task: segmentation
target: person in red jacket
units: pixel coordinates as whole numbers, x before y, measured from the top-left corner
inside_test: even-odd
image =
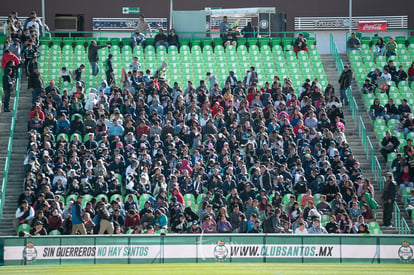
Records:
[[[181,203],[183,205],[184,205],[184,201],[183,196],[180,191],[178,186],[174,186],[172,190],[172,196],[177,198],[177,201]]]
[[[33,119],[33,118],[36,112],[39,116],[39,119],[43,121],[45,120],[45,116],[43,111],[42,111],[40,106],[36,105],[33,111],[30,113],[29,120]]]
[[[137,136],[141,137],[144,134],[146,134],[148,137],[150,133],[150,129],[148,125],[146,125],[144,120],[141,120],[141,121],[138,127],[137,128]]]
[[[14,66],[18,66],[20,64],[20,60],[17,58],[18,57],[9,51],[11,50],[6,50],[2,58],[1,63],[2,68],[5,69],[9,62],[13,62],[11,64]]]
[[[140,224],[140,217],[138,213],[136,212],[135,208],[130,208],[128,211],[128,213],[125,220],[125,226],[126,230],[133,228],[134,228]]]

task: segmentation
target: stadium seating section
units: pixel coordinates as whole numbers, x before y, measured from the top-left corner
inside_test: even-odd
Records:
[[[401,64],[406,73],[414,60],[414,37],[407,38],[403,36],[397,36],[395,39],[398,45],[397,56],[391,56],[387,58],[386,56],[379,56],[375,58],[373,45],[377,42],[377,38],[361,37],[361,51],[353,51],[349,53],[349,58],[353,68],[355,78],[361,88],[366,78],[368,73],[373,71],[377,68],[381,69],[388,64],[388,60],[394,60],[394,65],[398,68]],[[398,87],[393,80],[389,92],[389,97],[377,89],[375,94],[363,94],[365,106],[369,109],[376,97],[380,98],[380,103],[383,107],[388,103],[388,99],[392,98],[397,106],[401,103],[402,99],[406,99],[412,111],[414,107],[414,86],[410,87],[408,81],[402,81],[398,83]],[[380,142],[384,136],[387,129],[391,131],[393,135],[397,136],[400,142],[399,153],[403,153],[403,148],[407,143],[406,139],[414,139],[414,133],[409,133],[405,138],[403,132],[394,131],[394,127],[398,123],[398,119],[391,119],[387,121],[384,119],[377,119],[373,122],[375,131]],[[408,187],[402,191],[402,200],[405,203],[411,188]],[[397,152],[389,154],[387,162],[391,164],[397,156]],[[390,37],[384,37],[384,41],[388,41]]]
[[[134,56],[138,56],[143,68],[153,71],[164,61],[168,62],[167,77],[169,83],[178,82],[181,87],[185,87],[188,80],[198,83],[200,79],[205,79],[206,72],[210,72],[216,76],[221,87],[224,87],[224,82],[230,70],[234,71],[238,79],[242,79],[250,66],[255,66],[259,77],[259,86],[263,86],[266,81],[272,83],[276,74],[282,79],[290,77],[296,92],[303,84],[306,79],[318,78],[323,88],[328,84],[327,78],[314,39],[309,38],[309,57],[303,50],[296,56],[293,50],[293,38],[281,38],[240,39],[237,47],[229,46],[224,48],[220,39],[180,39],[180,48],[172,46],[167,49],[161,47],[155,49],[152,41],[148,38],[146,48],[139,46],[132,48],[129,43],[129,39],[111,38],[97,38],[99,44],[111,44],[110,53],[113,54],[114,73],[118,81],[122,68],[128,68]],[[92,88],[99,86],[98,82],[105,78],[102,68],[97,78],[91,76],[91,69],[87,57],[86,47],[94,38],[78,38],[54,38],[50,40],[41,40],[39,63],[40,70],[45,80],[54,80],[59,84],[59,76],[61,67],[67,67],[70,71],[76,68],[81,64],[86,64],[86,69],[83,77],[85,81],[86,93]],[[364,50],[360,53],[351,53],[352,62],[357,72],[358,81],[365,78],[367,71],[376,66],[369,48],[364,46]],[[191,207],[197,214],[199,209],[202,196],[195,197],[191,194],[184,194],[184,207]],[[96,196],[97,201],[104,197],[109,201],[116,200],[126,201],[125,190],[109,198],[103,194]],[[151,195],[144,194],[138,198],[134,194],[134,200],[138,202],[140,210]],[[371,232],[381,234],[380,226],[376,222],[372,222],[368,225]],[[395,88],[395,94],[399,96],[404,91],[411,94],[411,91],[406,85],[399,90]],[[108,54],[108,49],[104,48],[98,51],[102,61]],[[60,198],[67,204],[72,199],[77,199],[75,194]],[[29,225],[22,225],[18,228],[18,232],[31,230]],[[71,83],[62,83],[60,89],[72,89]],[[321,220],[323,225],[330,221],[328,216],[322,216]],[[86,195],[83,201],[84,205],[94,197]],[[283,198],[284,205],[288,202],[290,194],[286,194]],[[317,205],[321,194],[314,194],[314,198]],[[59,231],[51,231],[51,235],[61,234]],[[74,136],[66,136],[66,140],[72,140]],[[377,64],[381,64],[386,60],[377,60]],[[118,179],[122,181],[121,176],[117,175]],[[400,60],[400,62],[407,62],[407,60]],[[272,200],[272,196],[268,199]]]

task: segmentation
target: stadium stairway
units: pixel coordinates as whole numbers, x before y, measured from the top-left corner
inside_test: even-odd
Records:
[[[15,217],[15,213],[17,206],[18,196],[22,193],[23,189],[24,170],[23,163],[27,145],[27,124],[31,109],[31,95],[27,88],[27,81],[22,78],[20,87],[21,86],[18,110],[14,136],[12,153],[10,163],[9,173],[6,191],[6,197],[3,212],[3,216],[0,225],[0,236],[11,236],[15,235],[15,231],[13,227],[13,220]],[[7,148],[8,137],[10,134],[11,113],[2,113],[0,117],[0,154],[1,158],[0,163],[1,167],[0,176],[1,180],[3,178],[4,164],[6,154],[5,151]],[[12,101],[10,106],[14,106]]]
[[[357,127],[352,117],[349,106],[347,106],[342,108],[346,122],[345,133],[347,141],[355,157],[358,161],[365,177],[370,179],[375,188],[375,199],[378,203],[380,205],[377,211],[376,219],[378,224],[382,225],[383,211],[380,201],[381,195],[375,181],[373,180],[374,176],[368,161],[357,130]],[[367,129],[367,134],[371,140],[375,152],[379,152],[379,143],[374,131],[373,125],[370,121],[368,114],[363,102],[362,96],[356,81],[353,81],[352,86],[353,95],[358,104],[359,110],[359,114],[362,118]],[[338,80],[339,78],[333,56],[328,54],[322,54],[321,58],[327,77],[328,83],[331,83],[334,87],[335,93],[339,98],[339,87]],[[381,228],[384,234],[398,234],[398,231],[393,228]],[[344,65],[350,62],[345,54],[340,56]],[[381,166],[383,170],[387,168],[386,164],[382,158]]]

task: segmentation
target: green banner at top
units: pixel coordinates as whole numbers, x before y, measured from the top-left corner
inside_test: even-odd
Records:
[[[138,7],[123,7],[122,9],[122,13],[125,14],[139,14],[140,12],[140,8]]]

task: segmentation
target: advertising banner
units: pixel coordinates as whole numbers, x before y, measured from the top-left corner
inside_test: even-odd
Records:
[[[348,262],[361,263],[412,263],[414,237],[390,236],[321,236],[252,235],[248,234],[232,235],[207,234],[203,235],[146,236],[132,235],[119,237],[111,236],[83,236],[75,237],[67,236],[23,238],[5,238],[1,241],[4,243],[4,265],[36,265],[40,264],[61,265],[66,264],[157,263],[186,262],[190,263],[211,262],[291,262],[304,263],[308,262],[331,263],[344,263]]]
[[[386,31],[387,29],[387,21],[358,21],[358,31]]]

